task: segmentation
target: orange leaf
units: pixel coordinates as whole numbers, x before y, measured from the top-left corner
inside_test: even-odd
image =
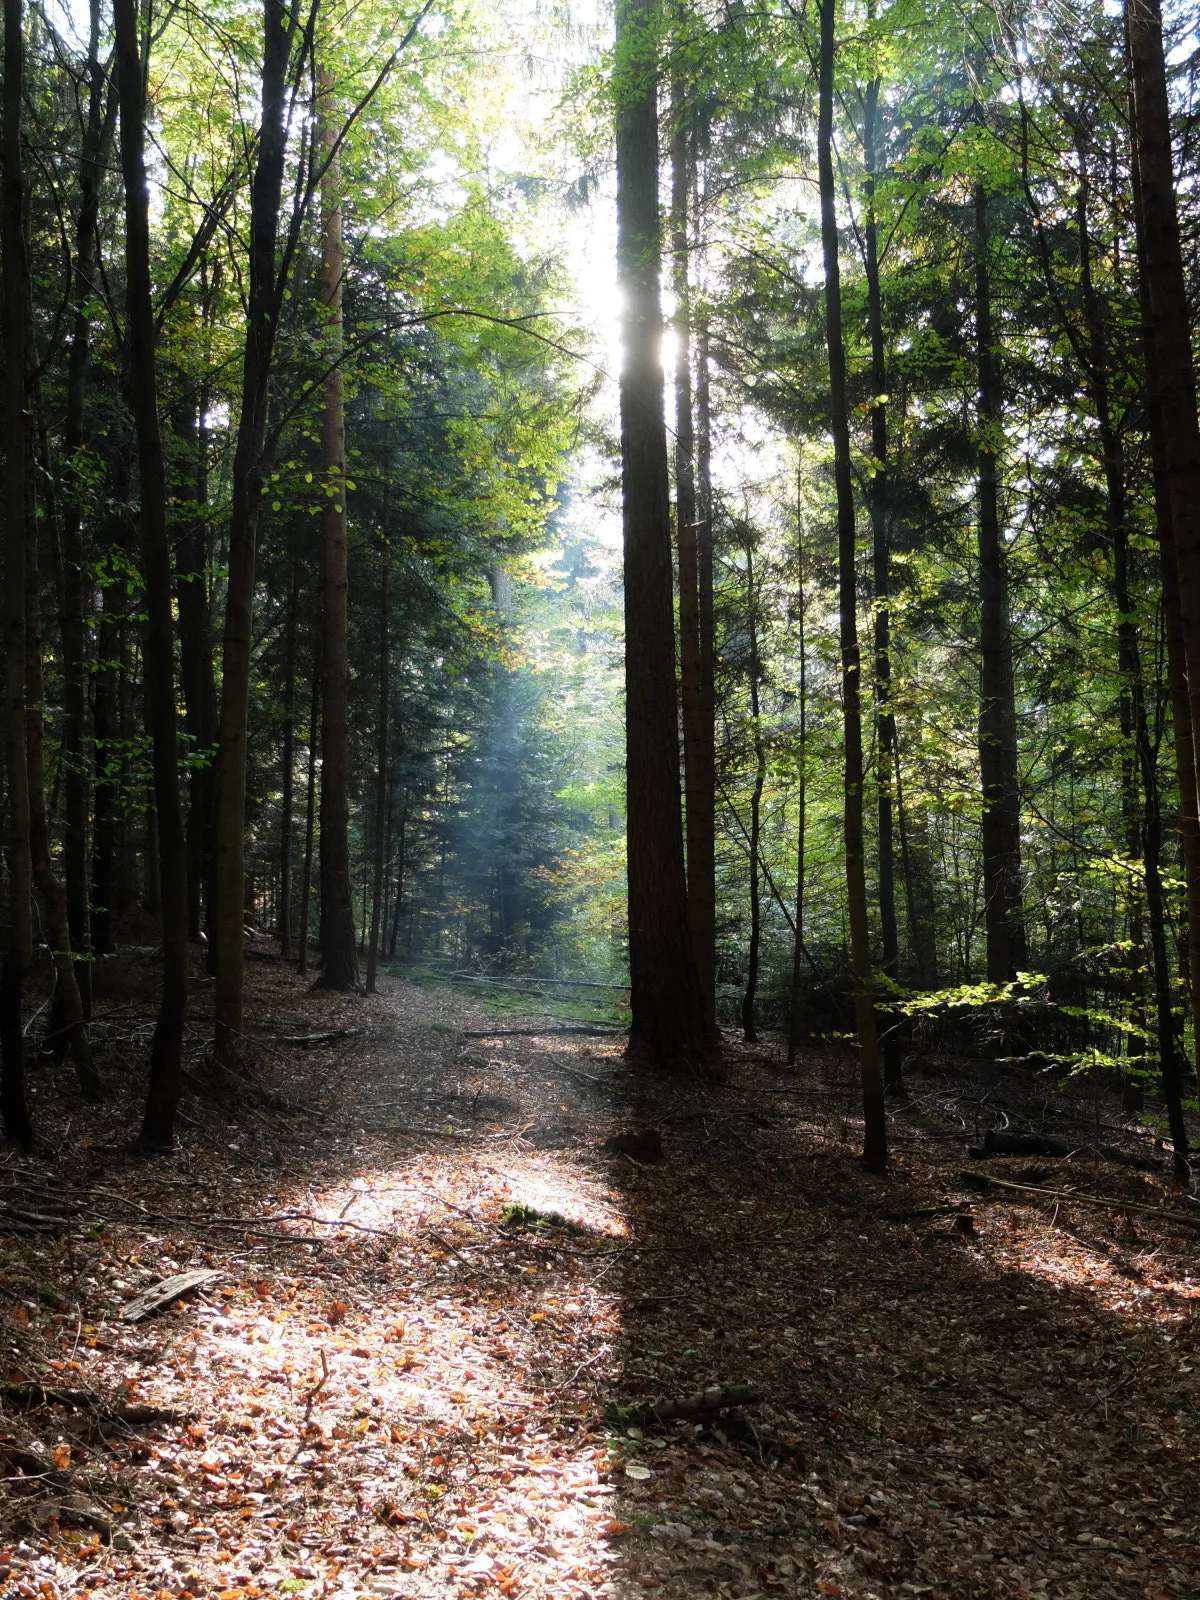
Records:
[[[54,1462],[56,1470],[65,1471],[70,1465],[72,1452],[70,1445],[60,1444],[55,1447],[54,1454]]]

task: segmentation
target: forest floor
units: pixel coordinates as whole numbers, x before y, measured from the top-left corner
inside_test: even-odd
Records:
[[[1153,1140],[1104,1096],[1056,1097],[1019,1072],[932,1060],[912,1069],[909,1096],[891,1106],[892,1175],[872,1179],[858,1165],[854,1077],[844,1056],[815,1050],[790,1071],[776,1050],[730,1043],[727,1085],[639,1078],[622,1065],[618,1037],[557,1032],[545,1020],[500,1018],[460,992],[384,978],[377,997],[349,1000],[306,988],[277,960],[251,963],[259,1088],[232,1106],[190,1097],[178,1154],[144,1161],[127,1149],[150,1019],[117,988],[96,1005],[113,1098],[85,1109],[55,1069],[36,1069],[39,1155],[0,1157],[0,1574],[0,1593],[47,1600],[76,1596],[400,1596],[695,1597],[1194,1597],[1200,1594],[1200,1213],[1160,1176],[1089,1152],[1065,1160],[995,1159],[971,1171],[1145,1207],[1115,1210],[1023,1190],[969,1187],[964,1144],[999,1106],[1019,1125],[1099,1129],[1071,1141],[1154,1155]],[[745,1420],[624,1430],[604,1421],[604,1406],[732,1383],[762,1391]],[[121,1315],[139,1290],[189,1267],[212,1271],[211,1279],[137,1322]],[[604,1146],[615,1129],[659,1129],[665,1158],[652,1166]],[[346,1028],[359,1031],[301,1046],[284,1038]],[[196,995],[196,1047],[203,1041],[205,990]]]

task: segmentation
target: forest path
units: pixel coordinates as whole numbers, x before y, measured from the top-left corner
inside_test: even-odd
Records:
[[[355,1026],[354,1036],[262,1051],[299,1110],[192,1111],[187,1147],[170,1162],[137,1163],[100,1135],[65,1132],[51,1155],[2,1163],[7,1196],[57,1193],[71,1224],[60,1236],[16,1235],[6,1255],[10,1382],[81,1387],[76,1401],[5,1391],[3,1516],[11,1592],[57,1600],[72,1594],[386,1596],[799,1596],[1193,1597],[1199,1592],[1196,1232],[1160,1218],[965,1197],[961,1138],[947,1139],[945,1067],[892,1113],[897,1163],[889,1180],[866,1177],[855,1159],[854,1088],[847,1061],[817,1052],[789,1072],[769,1049],[731,1045],[728,1085],[640,1078],[623,1067],[617,1038],[482,1031],[513,1026],[452,991],[384,978],[378,997],[353,1001],[305,989],[277,962],[255,968],[256,1012],[273,1035]],[[802,1450],[800,1465],[688,1425],[620,1437],[602,1421],[606,1401],[680,1395],[714,1382],[753,1382],[766,1397],[748,1416]],[[129,1325],[118,1311],[146,1282],[197,1265],[220,1277],[150,1321]],[[1058,1162],[1048,1181],[1155,1203],[1166,1191],[1121,1167],[1075,1173]],[[648,1167],[602,1147],[615,1128],[659,1128],[666,1159]],[[973,1209],[973,1240],[954,1228]]]

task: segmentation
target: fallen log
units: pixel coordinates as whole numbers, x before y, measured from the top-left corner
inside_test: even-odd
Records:
[[[976,1170],[964,1170],[958,1174],[960,1182],[973,1189],[985,1192],[994,1188],[1035,1196],[1061,1204],[1076,1204],[1115,1211],[1135,1213],[1153,1218],[1160,1222],[1200,1231],[1200,1219],[1165,1208],[1068,1191],[1062,1191],[991,1177]]]
[[[990,1128],[984,1135],[984,1152],[988,1155],[1037,1155],[1051,1157],[1065,1157],[1072,1153],[1073,1146],[1055,1138],[1037,1134],[1028,1134]]]
[[[709,1415],[731,1408],[751,1405],[763,1399],[763,1393],[749,1384],[714,1386],[682,1398],[624,1405],[612,1401],[605,1409],[605,1419],[611,1425],[625,1430],[632,1426],[644,1427],[676,1420],[685,1420]]]

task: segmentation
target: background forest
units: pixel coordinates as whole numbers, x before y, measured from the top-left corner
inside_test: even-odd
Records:
[[[1181,1177],[1200,991],[1200,855],[1193,734],[1200,666],[1200,454],[1190,345],[1195,283],[1193,17],[1109,4],[724,6],[628,0],[608,14],[436,0],[402,14],[374,3],[78,5],[4,0],[3,182],[6,924],[0,999],[1,1101],[10,1139],[31,1142],[22,1063],[31,1028],[98,1094],[87,1029],[93,983],[119,944],[163,948],[163,997],[150,1060],[144,1141],[169,1146],[181,1084],[188,983],[212,985],[214,1080],[240,1069],[247,928],[332,988],[373,987],[380,962],[622,991],[634,953],[633,1028],[659,1004],[640,987],[658,936],[636,907],[657,899],[688,942],[670,1030],[786,1028],[790,1040],[857,1029],[866,1088],[897,1081],[915,1035],[1125,1079],[1129,1107],[1160,1086]],[[663,1059],[661,1006],[642,1040]]]

